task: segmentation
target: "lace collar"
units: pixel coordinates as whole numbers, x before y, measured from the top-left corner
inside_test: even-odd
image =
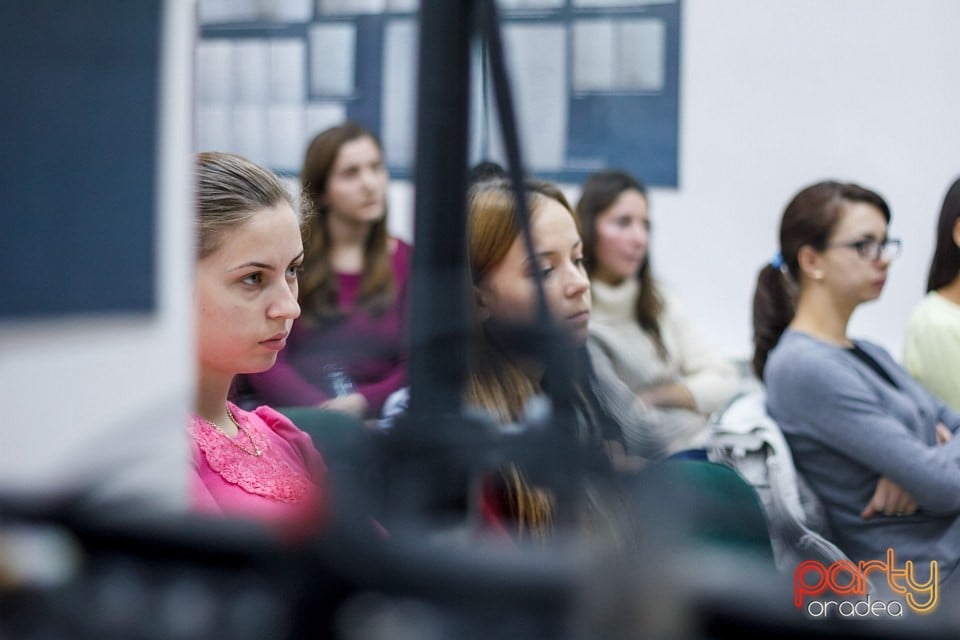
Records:
[[[237,486],[249,493],[288,503],[299,502],[307,497],[312,487],[312,480],[291,467],[273,446],[266,434],[261,420],[251,418],[251,414],[231,405],[230,409],[235,417],[248,432],[262,453],[259,457],[251,455],[235,446],[230,439],[212,426],[209,422],[198,416],[192,416],[188,431],[195,441],[211,469],[221,476],[226,482]]]

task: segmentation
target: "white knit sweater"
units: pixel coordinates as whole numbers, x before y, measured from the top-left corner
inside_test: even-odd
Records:
[[[617,376],[634,392],[665,383],[681,383],[689,389],[698,408],[697,412],[673,408],[657,409],[672,451],[702,445],[706,435],[706,416],[724,406],[741,388],[741,379],[733,364],[719,357],[704,343],[680,309],[674,297],[661,289],[665,304],[660,319],[660,333],[667,351],[667,358],[661,358],[652,339],[634,318],[633,310],[640,286],[637,279],[631,277],[615,287],[595,280],[592,284],[593,310],[590,325],[591,352],[594,359],[605,359]]]

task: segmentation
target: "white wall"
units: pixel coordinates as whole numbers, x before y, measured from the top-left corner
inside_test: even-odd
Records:
[[[653,257],[656,273],[676,289],[689,310],[698,314],[704,332],[728,357],[745,358],[751,355],[750,311],[755,274],[777,249],[777,224],[785,204],[800,187],[825,178],[855,181],[881,192],[893,210],[892,236],[904,239],[904,253],[892,270],[883,297],[855,313],[850,333],[878,341],[899,358],[906,315],[923,294],[940,200],[960,168],[960,85],[956,61],[960,60],[960,2],[946,0],[684,0],[682,20],[680,187],[652,190],[651,201],[655,230]],[[407,238],[413,197],[408,183],[391,189],[393,225]],[[577,185],[564,185],[570,196],[576,197]]]
[[[889,0],[724,0],[694,0],[688,3],[684,23],[682,103],[681,188],[675,193],[656,193],[653,203],[658,229],[657,268],[703,311],[703,320],[725,351],[735,354],[750,352],[750,306],[756,269],[777,250],[777,224],[784,205],[801,186],[829,176],[859,182],[884,194],[893,212],[890,236],[904,239],[904,255],[893,267],[883,297],[855,314],[850,332],[877,340],[899,357],[906,313],[923,295],[939,203],[949,183],[960,171],[960,118],[960,83],[956,82],[960,47],[955,28],[960,22],[960,3],[944,0],[922,0],[906,3]]]

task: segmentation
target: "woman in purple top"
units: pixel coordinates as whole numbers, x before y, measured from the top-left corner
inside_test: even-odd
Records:
[[[306,253],[300,293],[302,316],[294,325],[285,350],[270,371],[250,376],[247,382],[259,401],[275,406],[318,406],[362,417],[377,417],[387,396],[406,384],[406,302],[411,246],[387,234],[387,175],[378,138],[361,126],[350,122],[322,131],[309,144],[301,176],[303,187],[303,207],[309,218],[306,234]]]

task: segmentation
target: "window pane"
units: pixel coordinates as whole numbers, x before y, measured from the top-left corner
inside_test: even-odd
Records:
[[[257,19],[258,13],[256,0],[200,0],[198,8],[199,21],[203,24],[210,24],[240,22],[251,22]]]
[[[387,0],[387,10],[394,12],[416,12],[419,8],[419,0]]]
[[[382,13],[386,8],[387,0],[318,0],[318,12],[322,15],[345,15],[371,13]]]
[[[307,22],[312,16],[312,4],[311,0],[260,0],[260,10],[261,18],[266,21],[281,22]]]
[[[267,159],[266,139],[267,121],[267,111],[265,105],[259,104],[251,105],[237,105],[232,108],[230,150],[258,163],[264,163]]]
[[[661,20],[625,20],[618,24],[618,39],[619,49],[617,53],[617,88],[660,91],[664,83],[664,73],[665,27]]]
[[[232,70],[235,80],[235,100],[240,103],[261,102],[266,102],[270,93],[270,54],[269,41],[265,39],[246,39],[235,41],[233,56]]]
[[[306,145],[304,138],[304,105],[271,105],[267,110],[267,134],[266,138],[267,150],[266,164],[276,170],[294,172],[299,171]]]
[[[409,19],[390,20],[386,26],[382,70],[383,103],[382,116],[382,134],[387,164],[391,166],[411,167],[414,159],[416,122],[415,105],[418,30],[416,21]]]
[[[305,119],[305,144],[309,143],[315,135],[328,128],[341,123],[346,120],[346,108],[341,102],[316,102],[308,105],[306,110]]]
[[[665,5],[674,4],[677,0],[573,0],[573,6],[579,8],[584,7],[595,8],[618,7],[637,7],[647,5]]]
[[[199,0],[199,17],[201,24],[221,24],[243,22],[306,22],[312,18],[312,0]]]
[[[217,103],[226,103],[232,101],[234,92],[233,57],[234,46],[231,41],[219,39],[199,42],[196,49],[196,85],[198,102],[202,104]]]
[[[612,90],[615,86],[616,74],[614,48],[615,32],[614,23],[610,20],[579,20],[574,23],[573,32],[573,87],[575,91]]]
[[[353,24],[321,24],[310,29],[311,67],[311,93],[324,95],[347,96],[354,92],[355,63],[354,56],[356,36],[356,31]]]
[[[300,39],[278,39],[270,41],[270,101],[276,103],[285,103],[294,102],[302,104],[305,100],[305,60],[306,50],[305,43]]]
[[[573,89],[578,92],[597,91],[658,91],[663,88],[665,57],[665,27],[662,21],[657,19],[635,19],[621,20],[606,19],[602,20],[576,20],[573,29]]]
[[[559,8],[564,7],[564,0],[498,0],[498,6],[503,10],[526,9]]]
[[[504,43],[516,110],[524,162],[535,171],[559,170],[565,164],[568,112],[566,61],[566,28],[561,24],[541,24],[509,24],[504,29]],[[492,159],[503,161],[502,143],[499,128],[491,123]],[[496,114],[495,107],[488,112],[492,119]]]

